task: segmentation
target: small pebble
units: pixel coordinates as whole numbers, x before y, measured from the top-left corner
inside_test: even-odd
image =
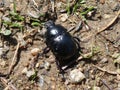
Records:
[[[50,64],[49,62],[45,62],[44,64],[44,68],[47,70],[49,70],[51,65]]]
[[[68,85],[69,83],[69,81],[67,79],[65,82],[65,85]]]
[[[95,86],[91,89],[94,90],[101,90],[100,87]]]
[[[57,4],[56,2],[57,8],[60,8],[62,4],[62,2],[58,2]]]
[[[85,80],[85,76],[79,69],[75,69],[71,71],[69,77],[71,82],[74,83],[80,83],[84,78]]]
[[[51,85],[52,90],[55,90],[55,85]]]
[[[27,77],[30,77],[36,73],[33,71],[27,71],[26,74]]]
[[[37,63],[36,66],[37,69],[40,65],[40,63]]]
[[[41,75],[39,78],[39,85],[41,88],[44,84],[44,79]]]
[[[94,11],[89,11],[87,14],[88,19],[89,18],[93,16]]]
[[[34,56],[36,56],[40,51],[40,49],[39,48],[35,48],[31,50],[31,54]]]
[[[103,17],[106,19],[110,18],[112,16],[108,14],[104,14]]]
[[[22,74],[26,74],[27,72],[27,67],[26,67],[22,70]]]
[[[0,64],[1,66],[5,67],[6,65],[6,61],[2,61]]]

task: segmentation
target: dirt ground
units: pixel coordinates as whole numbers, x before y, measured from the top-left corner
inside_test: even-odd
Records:
[[[76,11],[71,11],[76,4],[75,2],[80,0],[68,0],[69,4],[66,0],[50,0],[1,0],[0,3],[0,90],[120,90],[120,0],[81,0],[86,2],[79,4],[82,6],[77,7]],[[46,54],[42,56],[38,56],[38,54],[42,53],[43,49],[46,47],[44,34],[45,32],[44,23],[49,20],[53,20],[56,24],[60,24],[66,28],[70,33],[71,35],[80,39],[80,48],[81,46],[80,56],[76,60],[77,64],[73,65],[65,70],[65,81],[62,80],[62,77],[57,68],[55,61],[55,57],[51,51]],[[70,72],[75,69],[78,69],[85,75],[85,79],[78,83],[71,83],[69,78]],[[90,6],[94,7],[93,9],[88,11],[85,15],[80,15],[80,12],[85,12],[86,8],[90,7]]]

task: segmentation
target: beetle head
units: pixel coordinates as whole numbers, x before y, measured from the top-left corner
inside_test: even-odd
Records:
[[[55,23],[51,20],[50,20],[45,23],[45,27],[46,29],[50,29],[54,27],[55,25]]]

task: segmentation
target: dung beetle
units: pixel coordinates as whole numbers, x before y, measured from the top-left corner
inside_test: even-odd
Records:
[[[46,31],[45,34],[45,40],[46,38],[45,42],[48,48],[52,51],[56,58],[56,63],[60,72],[63,72],[61,65],[61,61],[62,63],[64,62],[71,59],[73,57],[77,55],[75,54],[77,54],[79,50],[78,47],[79,49],[79,44],[76,39],[71,36],[70,33],[67,32],[67,28],[66,30],[63,26],[59,25],[56,25],[53,21],[49,20],[51,21],[47,21],[45,24]]]

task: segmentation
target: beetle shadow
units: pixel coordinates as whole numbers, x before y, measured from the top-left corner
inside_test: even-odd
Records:
[[[8,41],[8,43],[11,45],[15,45],[13,46],[17,45],[18,42],[17,42],[16,38],[14,38],[10,36],[5,36],[4,35],[3,40]]]
[[[73,57],[70,59],[64,62],[64,64],[62,63],[62,65],[61,65],[64,68],[64,70],[67,70],[74,67],[76,67],[79,63],[84,61],[84,64],[91,64],[91,63],[95,65],[98,63],[98,61],[93,61],[92,58],[83,58],[84,59],[78,60],[78,57],[80,56],[80,54],[78,56],[75,57]],[[61,64],[61,63],[60,63]],[[65,68],[64,67],[65,67]]]
[[[79,45],[79,49],[74,56],[67,60],[60,60],[59,62],[61,67],[67,67],[63,69],[66,70],[72,68],[77,66],[75,65],[77,65],[82,61],[84,61],[86,65],[87,64],[92,64],[90,63],[94,64],[97,64],[99,62],[95,60],[95,61],[91,59],[93,58],[84,58],[80,60],[77,59],[80,57],[80,51],[82,54],[81,47]]]

